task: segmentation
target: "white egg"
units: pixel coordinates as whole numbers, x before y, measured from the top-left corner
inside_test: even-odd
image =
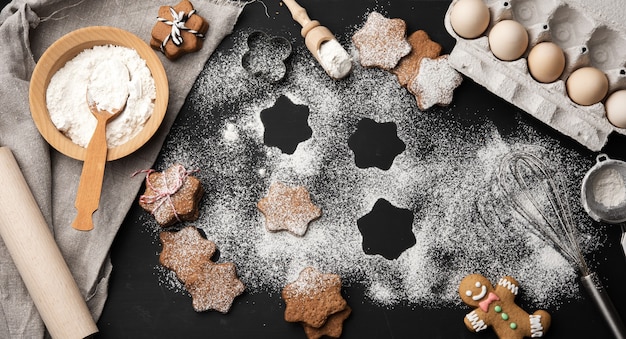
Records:
[[[450,15],[450,23],[454,31],[460,36],[467,39],[473,39],[478,37],[484,33],[488,26],[490,21],[490,13],[488,8],[482,0],[460,0],[453,5]]]
[[[512,61],[520,58],[527,49],[529,40],[527,31],[521,24],[513,20],[502,20],[492,27],[488,37],[489,45],[492,52],[497,58],[506,61]]]
[[[572,101],[580,105],[587,106],[595,104],[601,101],[607,95],[609,86],[608,79],[604,73],[595,67],[588,66],[586,67],[582,67],[571,73],[566,82],[567,93]]]
[[[536,80],[543,83],[550,83],[555,81],[560,77],[564,70],[565,66],[565,56],[563,51],[557,44],[550,42],[543,42],[534,46],[529,52],[527,60],[529,72],[533,77]]]
[[[619,128],[626,128],[626,90],[619,90],[612,93],[607,99],[605,103],[606,115],[610,123]]]

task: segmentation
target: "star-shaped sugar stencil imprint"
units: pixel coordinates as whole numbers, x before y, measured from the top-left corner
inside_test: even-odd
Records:
[[[348,139],[348,146],[354,153],[356,166],[360,168],[378,167],[383,170],[388,170],[391,166],[396,156],[403,152],[406,147],[405,143],[397,136],[397,129],[396,124],[392,122],[378,123],[373,120],[365,117],[358,122],[357,129]]]
[[[312,130],[308,124],[309,109],[308,106],[294,104],[288,97],[281,95],[272,107],[262,110],[260,116],[262,122],[264,126],[264,145],[278,147],[283,153],[290,154],[294,153],[299,143],[309,139],[312,135]]]
[[[357,220],[358,229],[362,235],[362,245],[363,251],[367,254],[374,255],[379,254],[389,260],[397,259],[404,251],[416,244],[416,238],[412,231],[412,227],[414,216],[410,210],[396,207],[386,200],[380,197],[376,202],[370,212]]]

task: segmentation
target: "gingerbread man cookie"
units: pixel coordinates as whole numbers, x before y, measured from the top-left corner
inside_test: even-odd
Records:
[[[551,323],[551,315],[543,310],[539,310],[530,315],[513,301],[519,289],[517,280],[509,276],[501,278],[495,289],[487,278],[479,274],[472,274],[463,278],[459,287],[459,294],[464,303],[476,308],[465,316],[464,321],[467,328],[473,332],[479,332],[491,326],[500,339],[521,339],[525,337],[543,337]]]
[[[157,22],[152,30],[150,43],[151,47],[164,53],[167,58],[171,60],[175,60],[187,53],[195,52],[202,48],[204,38],[209,28],[209,24],[204,18],[197,14],[191,3],[187,0],[183,0],[173,7],[167,6],[160,6],[158,13]]]

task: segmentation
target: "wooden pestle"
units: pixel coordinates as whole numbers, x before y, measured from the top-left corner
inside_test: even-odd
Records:
[[[0,197],[0,236],[4,242],[35,305],[48,331],[53,338],[84,338],[98,332],[95,322],[36,202],[11,151],[5,147],[0,147],[0,186],[2,190]]]
[[[306,10],[302,7],[294,0],[282,0],[292,14],[292,18],[302,26],[301,35],[305,40],[305,44],[309,50],[320,64],[324,67],[323,63],[322,63],[318,54],[319,49],[322,43],[335,39],[335,37],[329,29],[321,25],[319,21],[310,19]]]

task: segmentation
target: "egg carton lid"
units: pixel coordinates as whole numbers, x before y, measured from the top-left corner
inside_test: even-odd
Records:
[[[448,32],[456,39],[456,43],[449,57],[450,64],[461,73],[470,78],[493,93],[513,104],[563,134],[568,136],[593,151],[600,151],[607,142],[609,134],[615,132],[626,135],[626,130],[614,126],[605,118],[605,109],[602,102],[589,106],[582,106],[571,101],[567,94],[564,80],[559,80],[549,84],[537,82],[528,72],[526,56],[514,61],[503,61],[495,57],[491,52],[486,34],[493,25],[501,20],[513,18],[512,7],[523,2],[540,2],[546,0],[512,0],[507,2],[488,0],[483,0],[490,9],[491,21],[486,33],[475,39],[464,39],[455,33],[450,22],[451,8],[460,0],[453,0],[445,15],[444,24]],[[626,32],[624,25],[618,23],[617,19],[626,15],[626,3],[618,0],[597,0],[591,4],[585,3],[581,0],[573,1],[554,0],[554,6],[564,6],[580,14],[584,12],[584,18],[596,28],[602,26],[618,32]],[[533,31],[537,27],[526,27],[530,37],[529,47],[546,40],[545,36]],[[626,78],[623,74],[607,74],[610,83],[623,82]]]

